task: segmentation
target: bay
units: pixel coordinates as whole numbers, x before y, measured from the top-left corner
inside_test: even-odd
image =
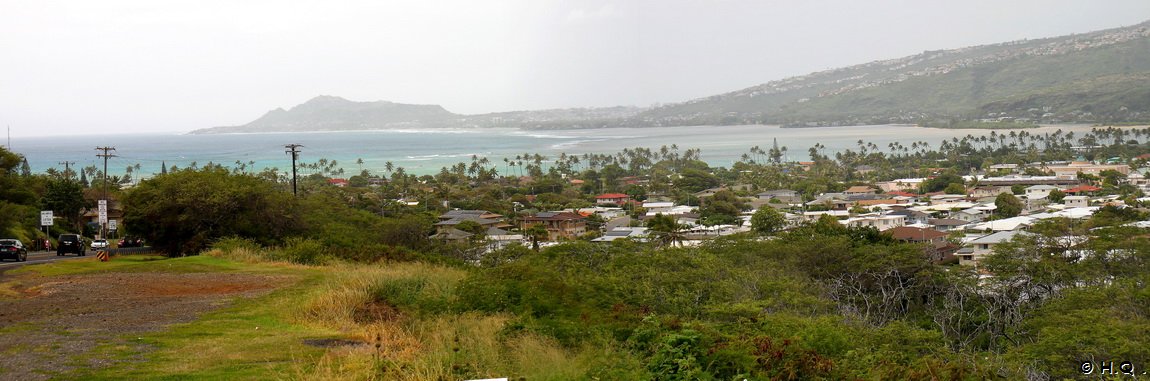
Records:
[[[885,153],[888,144],[895,142],[908,146],[915,142],[926,141],[933,150],[942,141],[956,137],[989,135],[991,130],[939,129],[899,125],[804,128],[781,128],[777,126],[749,125],[737,126],[652,127],[540,131],[503,128],[460,130],[449,129],[203,135],[143,133],[135,134],[11,138],[12,151],[25,155],[34,173],[40,173],[49,168],[63,169],[65,161],[74,167],[104,166],[95,147],[116,147],[108,163],[108,174],[117,175],[127,172],[127,167],[139,165],[136,175],[147,177],[160,172],[161,165],[185,167],[194,163],[200,165],[210,162],[235,167],[238,161],[257,171],[266,168],[291,169],[291,159],[283,147],[288,144],[302,144],[300,161],[313,164],[320,159],[336,160],[349,176],[363,169],[382,174],[388,161],[416,175],[437,173],[441,167],[470,161],[471,156],[486,157],[500,172],[504,170],[504,157],[512,161],[518,155],[537,153],[552,158],[562,153],[580,155],[587,153],[612,154],[627,148],[645,147],[656,151],[662,146],[678,145],[679,150],[700,149],[702,159],[713,166],[729,166],[755,146],[768,150],[775,141],[788,148],[787,159],[793,161],[809,160],[808,149],[818,143],[825,147],[821,153],[829,155],[848,149],[857,150],[857,140],[874,143]],[[1080,135],[1093,129],[1091,125],[1056,125],[1024,130],[1032,134],[1073,131]],[[1011,130],[995,130],[1001,135]]]

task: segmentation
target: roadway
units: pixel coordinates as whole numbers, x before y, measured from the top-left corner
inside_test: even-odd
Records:
[[[57,256],[55,251],[42,251],[28,252],[27,262],[17,262],[11,259],[6,259],[0,263],[0,269],[6,269],[22,265],[47,263],[62,260],[68,260],[80,258],[95,258],[96,250],[88,249],[83,257],[70,253],[63,256]],[[108,249],[108,252],[113,255],[120,254],[152,254],[154,250],[150,247],[134,247],[132,248],[118,248]]]

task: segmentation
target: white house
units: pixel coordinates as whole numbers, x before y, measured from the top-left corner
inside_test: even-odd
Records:
[[[1002,243],[1012,241],[1015,236],[1025,233],[1018,231],[1000,231],[979,237],[967,242],[972,250],[964,250],[958,253],[959,263],[963,265],[977,265],[980,260],[987,255],[991,254],[996,246]]]
[[[848,220],[840,221],[845,225],[853,227],[873,227],[881,231],[885,231],[889,229],[904,226],[906,220],[904,216],[898,215],[868,215],[846,219]]]
[[[1063,204],[1068,208],[1074,208],[1089,207],[1089,196],[1065,196],[1063,199]]]
[[[1034,200],[1043,199],[1047,198],[1052,191],[1060,188],[1054,186],[1048,185],[1036,185],[1025,188],[1025,194],[1028,200]]]

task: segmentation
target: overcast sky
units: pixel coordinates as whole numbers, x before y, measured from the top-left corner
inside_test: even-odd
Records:
[[[404,103],[439,104],[453,112],[466,114],[531,109],[625,105],[644,106],[689,100],[814,71],[915,54],[924,51],[1061,35],[1131,25],[1150,19],[1149,0],[1032,0],[896,1],[820,0],[456,1],[306,1],[284,0],[96,1],[0,0],[0,125],[10,125],[13,137],[88,132],[188,131],[199,128],[246,123],[277,107],[289,108],[318,95],[334,95],[358,101],[385,100]]]

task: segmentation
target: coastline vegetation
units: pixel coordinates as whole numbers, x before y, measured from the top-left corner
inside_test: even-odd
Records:
[[[992,278],[967,267],[932,263],[920,246],[898,241],[873,229],[847,227],[828,217],[787,230],[778,230],[778,216],[766,212],[751,219],[764,223],[751,232],[712,240],[691,248],[678,245],[675,222],[650,224],[657,239],[599,244],[580,239],[536,250],[520,244],[490,251],[481,240],[450,242],[433,237],[435,217],[451,208],[487,210],[507,216],[513,225],[532,212],[592,206],[596,194],[619,191],[636,199],[663,199],[697,207],[703,223],[726,223],[748,208],[741,199],[767,189],[792,189],[806,200],[855,185],[908,177],[930,177],[920,192],[978,186],[961,178],[972,169],[991,174],[990,165],[1086,160],[1117,161],[1142,169],[1150,144],[1150,129],[1100,128],[1081,136],[1071,133],[1033,134],[1023,131],[883,147],[860,140],[856,148],[827,155],[819,145],[808,148],[809,162],[785,162],[787,146],[752,147],[732,168],[712,167],[699,159],[699,151],[672,146],[628,149],[612,154],[472,158],[431,175],[417,176],[390,165],[384,173],[353,172],[346,187],[331,186],[330,179],[346,174],[333,160],[304,165],[297,198],[284,172],[214,164],[176,168],[131,188],[112,181],[113,198],[123,202],[127,230],[160,245],[173,260],[211,261],[216,267],[284,266],[310,275],[290,292],[251,302],[249,319],[271,322],[281,332],[321,332],[363,344],[317,351],[286,340],[278,344],[305,353],[291,367],[272,367],[280,378],[337,379],[458,379],[500,377],[535,379],[968,379],[1078,376],[1082,360],[1150,362],[1149,238],[1145,230],[1123,225],[1148,217],[1142,209],[1106,209],[1088,220],[1051,219],[1032,227],[1029,234],[999,249],[985,261]],[[27,173],[16,154],[0,150],[0,231],[22,238],[35,238],[42,206],[92,208],[88,191],[99,186],[100,173]],[[233,332],[226,314],[149,338],[163,344],[166,357],[206,346],[194,331]],[[242,363],[265,359],[204,350],[214,378],[241,375]],[[1082,178],[1135,207],[1143,194],[1114,174]],[[185,377],[188,370],[166,368],[161,355],[130,374],[144,378]],[[82,217],[60,212],[64,229],[84,228]],[[700,199],[697,191],[745,183]],[[1088,237],[1072,247],[1061,237]],[[629,205],[625,211],[635,217],[646,211]],[[266,356],[282,361],[282,350]]]

